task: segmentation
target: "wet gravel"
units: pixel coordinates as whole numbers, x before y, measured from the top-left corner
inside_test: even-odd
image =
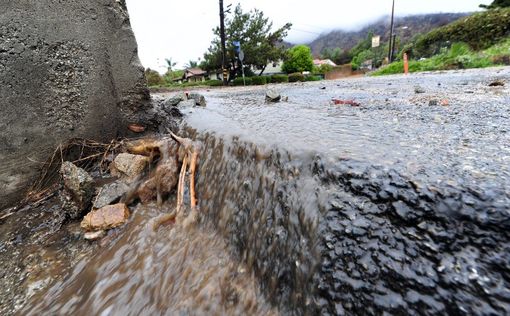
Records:
[[[214,181],[214,190],[203,189],[211,206],[200,205],[213,213],[212,220],[222,227],[231,227],[226,235],[244,258],[252,262],[274,303],[299,313],[378,315],[451,314],[493,315],[510,313],[509,214],[510,197],[509,68],[490,69],[348,80],[276,86],[290,101],[274,104],[264,104],[265,87],[238,88],[206,92],[208,108],[186,110],[188,124],[195,129],[190,133],[206,142],[208,150],[218,152],[216,158],[204,158],[212,171],[207,173]],[[356,101],[362,106],[334,105],[331,98]],[[507,82],[504,87],[488,87],[497,78]],[[201,188],[212,186],[204,175]],[[223,188],[221,196],[212,194]]]

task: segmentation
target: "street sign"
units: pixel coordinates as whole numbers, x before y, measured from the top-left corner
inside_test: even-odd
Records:
[[[373,36],[372,39],[372,48],[375,48],[380,46],[380,36]]]
[[[234,41],[232,42],[235,48],[236,53],[239,54],[239,53],[241,49],[241,45],[239,41]]]
[[[245,55],[244,57],[244,53],[241,49],[239,52],[239,59],[242,63],[243,62]]]

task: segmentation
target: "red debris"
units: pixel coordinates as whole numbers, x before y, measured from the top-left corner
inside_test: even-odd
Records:
[[[128,129],[132,131],[133,132],[137,133],[141,133],[145,131],[145,127],[141,125],[137,124],[130,124],[129,126],[128,124]]]
[[[338,105],[350,105],[356,107],[360,106],[361,104],[353,100],[348,100],[332,99],[333,104]]]

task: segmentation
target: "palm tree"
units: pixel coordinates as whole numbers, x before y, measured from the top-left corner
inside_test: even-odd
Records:
[[[167,58],[169,59],[165,59],[165,60],[167,64],[168,72],[172,72],[173,68],[177,63],[176,62],[172,62],[172,58]]]
[[[190,60],[185,66],[186,69],[193,68],[199,67],[198,66],[198,62],[196,61]]]

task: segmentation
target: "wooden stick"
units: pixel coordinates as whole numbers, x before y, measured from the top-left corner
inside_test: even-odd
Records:
[[[190,202],[192,208],[195,208],[197,204],[196,194],[195,189],[195,178],[196,166],[198,154],[199,153],[195,150],[192,154],[190,166]]]
[[[185,178],[187,167],[187,156],[185,156],[183,160],[183,164],[182,165],[178,183],[177,210],[179,212],[181,207],[183,203],[184,195],[184,186]]]

